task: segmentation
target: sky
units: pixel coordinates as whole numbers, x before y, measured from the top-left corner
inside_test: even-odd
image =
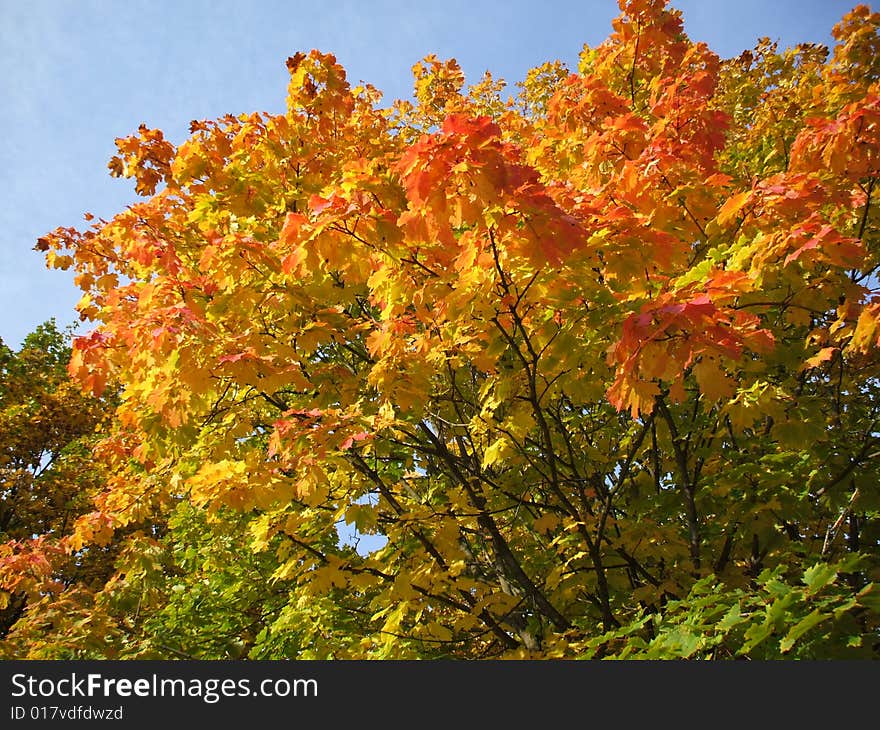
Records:
[[[135,200],[132,181],[110,178],[106,165],[115,150],[113,139],[133,133],[141,123],[162,129],[174,144],[185,140],[190,120],[256,111],[283,112],[287,81],[285,60],[296,52],[316,48],[336,55],[353,83],[367,81],[384,92],[388,101],[412,95],[411,66],[428,54],[457,59],[471,83],[488,70],[512,84],[524,77],[529,68],[557,58],[574,68],[584,43],[595,47],[611,32],[611,19],[619,13],[616,0],[544,0],[538,3],[515,0],[446,0],[439,4],[379,0],[286,0],[0,0],[0,338],[13,349],[39,324],[53,316],[61,327],[75,322],[78,296],[71,272],[48,271],[34,245],[37,238],[59,226],[84,227],[83,213],[109,218]],[[787,47],[802,42],[833,43],[829,30],[856,2],[852,0],[672,0],[682,12],[687,35],[705,42],[722,57],[734,56],[765,35]]]

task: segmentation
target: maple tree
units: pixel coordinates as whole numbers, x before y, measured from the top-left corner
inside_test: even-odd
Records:
[[[514,100],[490,74],[468,88],[457,62],[429,57],[415,66],[415,98],[383,107],[376,88],[350,85],[334,56],[316,51],[291,57],[286,114],[253,113],[191,123],[191,136],[177,147],[146,125],[118,142],[110,173],[132,179],[143,200],[85,230],[58,229],[38,241],[51,267],[74,270],[83,295],[77,310],[96,327],[75,341],[69,374],[95,395],[110,391],[119,404],[96,452],[107,478],[66,539],[69,551],[118,543],[121,555],[93,610],[113,628],[113,656],[390,657],[850,657],[878,655],[880,302],[876,188],[880,167],[880,16],[859,5],[834,28],[834,50],[808,44],[781,51],[769,40],[729,61],[686,37],[679,13],[661,0],[623,0],[610,37],[596,48],[584,47],[576,72],[555,61],[530,71]],[[363,537],[360,545],[338,538],[343,522]]]
[[[25,651],[39,651],[44,642],[40,634],[55,622],[69,629],[73,622],[90,616],[94,597],[113,573],[117,544],[70,552],[65,545],[76,518],[91,506],[91,497],[102,490],[101,470],[92,463],[91,449],[96,431],[105,419],[107,403],[83,394],[65,372],[71,351],[66,337],[51,320],[27,336],[16,353],[0,341],[0,532],[0,640],[0,656],[15,656]],[[85,622],[77,638],[86,640],[91,630]]]

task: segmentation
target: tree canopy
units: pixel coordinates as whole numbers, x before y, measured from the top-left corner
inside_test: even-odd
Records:
[[[110,174],[133,179],[141,201],[82,230],[59,229],[38,240],[50,268],[73,269],[84,294],[76,309],[94,328],[73,343],[69,374],[108,413],[93,451],[100,482],[69,475],[84,508],[74,524],[30,520],[35,546],[58,542],[58,560],[77,561],[109,549],[115,562],[82,610],[34,633],[41,614],[74,589],[38,591],[2,645],[18,656],[413,658],[568,657],[875,658],[880,648],[880,425],[880,242],[876,185],[880,170],[880,15],[860,5],[834,26],[835,48],[808,45],[782,50],[768,40],[727,61],[685,35],[680,14],[661,0],[623,0],[610,37],[596,48],[584,47],[576,71],[552,61],[530,71],[513,98],[490,73],[469,87],[457,62],[429,57],[414,66],[414,98],[386,105],[371,85],[352,87],[334,56],[316,51],[291,56],[286,114],[253,113],[191,123],[191,136],[177,147],[148,126],[118,141]],[[4,571],[24,538],[2,525]],[[20,589],[8,569],[0,574],[8,598]]]

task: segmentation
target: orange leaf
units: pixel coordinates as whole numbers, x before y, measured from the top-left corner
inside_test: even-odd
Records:
[[[737,215],[750,199],[752,194],[752,190],[748,190],[733,196],[726,201],[719,211],[717,217],[717,221],[720,226],[724,226]]]

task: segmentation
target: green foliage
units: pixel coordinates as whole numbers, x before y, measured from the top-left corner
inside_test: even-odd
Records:
[[[641,612],[632,622],[594,639],[582,658],[627,659],[710,659],[744,658],[763,660],[792,659],[824,660],[831,659],[868,659],[876,655],[877,629],[871,615],[878,611],[878,590],[874,582],[858,589],[860,557],[851,556],[838,563],[817,563],[797,576],[782,566],[762,571],[747,589],[730,590],[712,574],[697,581],[686,598],[670,600],[660,613]]]

